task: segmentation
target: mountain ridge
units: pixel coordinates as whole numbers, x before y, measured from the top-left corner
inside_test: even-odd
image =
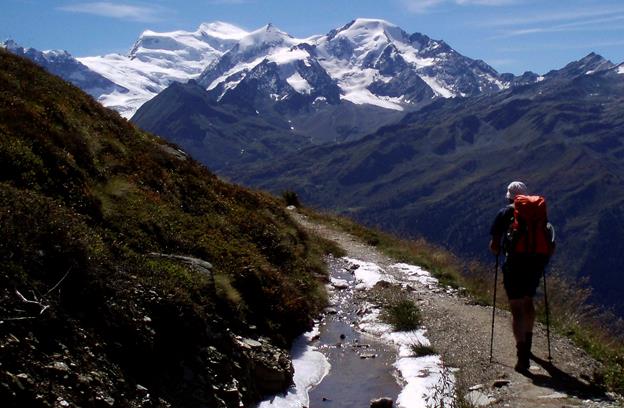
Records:
[[[623,267],[617,256],[623,249],[618,239],[604,242],[606,236],[624,236],[624,229],[619,221],[624,203],[624,144],[619,136],[624,130],[621,103],[624,99],[624,77],[617,68],[596,59],[597,65],[605,68],[576,75],[577,70],[554,73],[537,83],[512,88],[493,95],[483,95],[465,99],[441,99],[417,111],[409,113],[401,120],[357,141],[329,147],[310,147],[276,163],[239,168],[226,173],[237,181],[274,191],[296,190],[304,202],[352,215],[359,220],[403,234],[418,233],[465,256],[483,259],[491,218],[504,203],[503,195],[506,184],[515,179],[525,180],[531,190],[550,197],[551,217],[557,226],[561,243],[553,267],[567,270],[573,278],[587,276],[596,293],[595,299],[624,312],[618,293],[624,283],[616,274]]]
[[[266,50],[271,48],[268,44],[277,37],[268,38],[262,32],[280,33],[282,40],[289,39],[288,46],[310,51],[317,48],[323,52],[323,58],[317,61],[320,67],[338,86],[342,98],[357,104],[372,104],[388,109],[402,110],[436,95],[446,97],[467,95],[501,89],[512,83],[515,77],[510,74],[500,74],[483,62],[463,57],[443,41],[434,40],[420,33],[408,34],[397,26],[384,20],[359,18],[326,34],[297,39],[269,24],[253,32],[248,32],[225,22],[202,23],[194,32],[185,31],[157,32],[146,29],[137,39],[127,55],[115,54],[93,57],[80,57],[77,61],[121,87],[125,92],[102,92],[96,96],[101,103],[118,111],[125,117],[130,118],[142,104],[153,97],[174,81],[197,80],[208,88],[219,87],[226,91],[237,86],[237,81],[262,60],[248,61],[239,69],[229,65],[231,80],[212,85],[208,79],[225,73],[206,72],[230,50],[255,44]],[[352,67],[347,61],[340,62],[340,58],[361,48],[368,60],[354,58]],[[302,86],[294,91],[301,94],[309,87],[315,88],[315,83],[305,85],[306,75],[295,80]],[[413,90],[407,94],[401,94],[399,84],[407,81]],[[411,74],[405,74],[398,80],[391,77],[406,66]],[[313,53],[298,59],[304,65],[306,60],[317,59]],[[258,51],[258,57],[271,58],[269,54]],[[434,58],[439,58],[440,66],[431,63]],[[422,59],[418,52],[414,46],[422,48]],[[285,94],[275,94],[282,99]]]

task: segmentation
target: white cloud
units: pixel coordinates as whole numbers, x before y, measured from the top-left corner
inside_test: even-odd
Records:
[[[445,2],[445,0],[403,0],[402,2],[407,8],[410,12],[419,13],[423,13]]]
[[[581,9],[575,10],[557,11],[553,10],[536,14],[513,17],[514,18],[503,18],[493,19],[489,21],[483,22],[483,26],[517,26],[553,22],[566,22],[582,20],[589,18],[594,18],[604,16],[612,16],[624,13],[624,7],[605,7],[603,8]]]
[[[498,52],[509,52],[520,53],[529,52],[533,53],[537,50],[576,50],[580,49],[587,50],[595,50],[599,48],[603,48],[620,47],[624,46],[624,40],[616,40],[612,41],[595,41],[571,43],[545,43],[533,44],[526,46],[519,46],[499,47],[494,50]]]
[[[519,0],[402,0],[402,2],[410,12],[419,13],[424,13],[444,4],[454,4],[462,6],[469,6],[473,5],[486,6],[503,6],[518,3]]]
[[[501,6],[514,4],[519,2],[516,0],[455,0],[456,3],[460,5],[474,5],[495,6]]]
[[[248,3],[251,1],[249,0],[208,0],[208,4],[215,5],[236,5]]]
[[[88,14],[124,20],[143,22],[149,22],[162,21],[165,9],[159,6],[147,6],[115,3],[111,2],[90,2],[88,3],[76,3],[58,7],[59,10],[68,12]]]
[[[613,29],[622,29],[622,25],[618,22],[624,20],[624,14],[616,15],[607,16],[596,18],[583,19],[578,21],[574,21],[561,24],[552,24],[554,21],[545,26],[538,26],[505,30],[493,38],[503,38],[520,36],[545,33],[566,32],[593,31],[603,31]],[[613,26],[608,23],[618,23]]]

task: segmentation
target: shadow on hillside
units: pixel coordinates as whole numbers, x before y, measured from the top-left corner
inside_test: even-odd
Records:
[[[603,389],[595,385],[589,384],[563,371],[552,363],[535,356],[531,356],[532,360],[542,367],[550,375],[536,374],[529,372],[523,374],[531,379],[536,386],[545,387],[582,399],[608,399],[608,397]]]

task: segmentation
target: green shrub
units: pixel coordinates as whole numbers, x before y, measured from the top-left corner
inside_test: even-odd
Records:
[[[419,342],[416,342],[411,344],[408,346],[415,357],[420,357],[438,354],[436,350],[430,345],[425,345]]]
[[[422,324],[422,318],[420,310],[415,303],[411,300],[405,298],[394,301],[384,306],[382,310],[381,319],[392,326],[395,331],[409,331],[417,329]]]
[[[291,206],[299,207],[301,206],[297,193],[293,191],[289,190],[282,192],[282,197],[287,206]]]

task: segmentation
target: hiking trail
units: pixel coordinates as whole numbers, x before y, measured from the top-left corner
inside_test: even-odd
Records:
[[[447,366],[455,368],[456,385],[474,406],[527,408],[532,407],[586,407],[607,408],[624,407],[624,402],[617,396],[604,393],[590,383],[598,363],[566,338],[551,332],[552,365],[547,362],[548,351],[545,327],[537,322],[534,332],[533,358],[529,374],[525,375],[515,372],[513,368],[516,361],[515,344],[511,328],[511,317],[509,311],[496,309],[493,361],[489,361],[492,308],[475,304],[471,299],[441,287],[433,291],[429,285],[415,283],[416,290],[410,292],[422,312],[426,335]],[[377,249],[342,231],[313,221],[304,215],[291,211],[292,217],[307,230],[335,242],[347,252],[346,257],[376,264],[384,270],[390,271],[397,261],[382,254]]]

